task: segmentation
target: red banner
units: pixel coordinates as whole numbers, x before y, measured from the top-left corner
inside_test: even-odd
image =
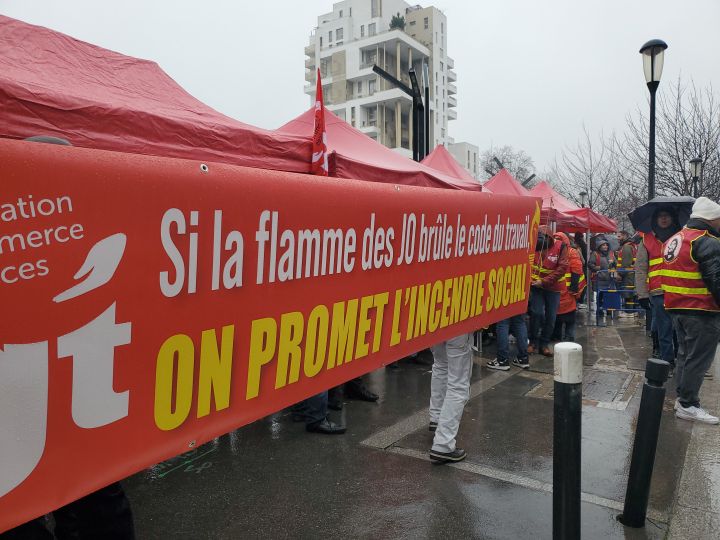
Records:
[[[540,211],[535,199],[371,183],[15,141],[0,141],[0,305],[0,532],[108,484],[317,393],[438,342],[526,310],[529,288],[529,246],[534,246]]]

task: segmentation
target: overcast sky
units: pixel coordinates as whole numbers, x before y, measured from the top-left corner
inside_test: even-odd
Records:
[[[592,133],[623,131],[627,114],[648,104],[639,48],[647,39],[662,38],[669,44],[660,91],[680,75],[699,86],[720,85],[720,47],[717,36],[720,25],[720,0],[543,0],[438,0],[434,5],[444,11],[448,19],[448,55],[454,58],[458,81],[458,119],[450,122],[450,134],[457,141],[466,140],[484,148],[508,144],[527,152],[534,159],[538,173],[546,170],[565,145],[576,143],[584,123]],[[154,60],[194,96],[235,119],[265,128],[277,128],[310,106],[304,87],[304,47],[319,15],[333,9],[331,0],[277,0],[273,1],[211,0],[0,0],[0,13],[51,28],[125,54]]]

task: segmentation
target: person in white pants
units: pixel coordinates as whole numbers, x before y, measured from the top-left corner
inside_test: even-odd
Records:
[[[430,431],[434,431],[435,435],[430,453],[430,459],[439,462],[455,462],[463,460],[466,456],[466,452],[456,446],[456,438],[465,405],[469,398],[470,377],[472,370],[471,334],[463,334],[447,341],[439,343],[431,348],[434,358],[432,370],[430,409]]]

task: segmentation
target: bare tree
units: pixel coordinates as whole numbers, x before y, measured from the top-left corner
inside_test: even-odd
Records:
[[[556,159],[550,175],[559,190],[579,205],[581,201],[580,193],[587,193],[586,203],[589,207],[607,216],[616,217],[621,210],[622,202],[627,198],[627,192],[620,166],[620,155],[616,148],[615,137],[605,138],[602,133],[595,141],[583,124],[583,135],[574,147],[567,147],[563,150],[560,159]]]
[[[698,90],[692,82],[686,87],[679,77],[676,84],[658,93],[656,124],[656,193],[667,195],[693,195],[693,182],[689,170],[689,160],[698,156],[704,161],[698,184],[698,193],[716,200],[720,197],[720,104],[712,89]],[[647,184],[648,145],[649,141],[648,120],[645,112],[638,110],[635,115],[629,116],[627,122],[628,130],[620,148],[622,155],[629,167],[637,185]]]
[[[532,158],[522,150],[515,150],[512,146],[507,145],[499,147],[492,147],[481,154],[480,161],[480,166],[486,175],[486,180],[495,175],[503,167],[509,171],[518,181],[523,182],[532,175],[535,168],[534,163]]]

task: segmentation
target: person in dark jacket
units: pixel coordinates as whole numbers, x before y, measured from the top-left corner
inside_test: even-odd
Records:
[[[663,250],[663,283],[665,309],[671,314],[678,340],[676,376],[678,398],[675,406],[677,418],[711,424],[719,424],[719,418],[700,407],[699,393],[705,374],[712,365],[720,337],[720,205],[703,196],[695,201],[690,219],[683,229],[665,242]]]
[[[614,252],[610,249],[609,242],[604,237],[600,237],[597,241],[595,251],[591,253],[588,263],[591,274],[593,288],[597,293],[597,304],[596,313],[598,325],[604,316],[603,301],[607,290],[615,288],[617,283],[620,278],[616,271],[617,263]]]

